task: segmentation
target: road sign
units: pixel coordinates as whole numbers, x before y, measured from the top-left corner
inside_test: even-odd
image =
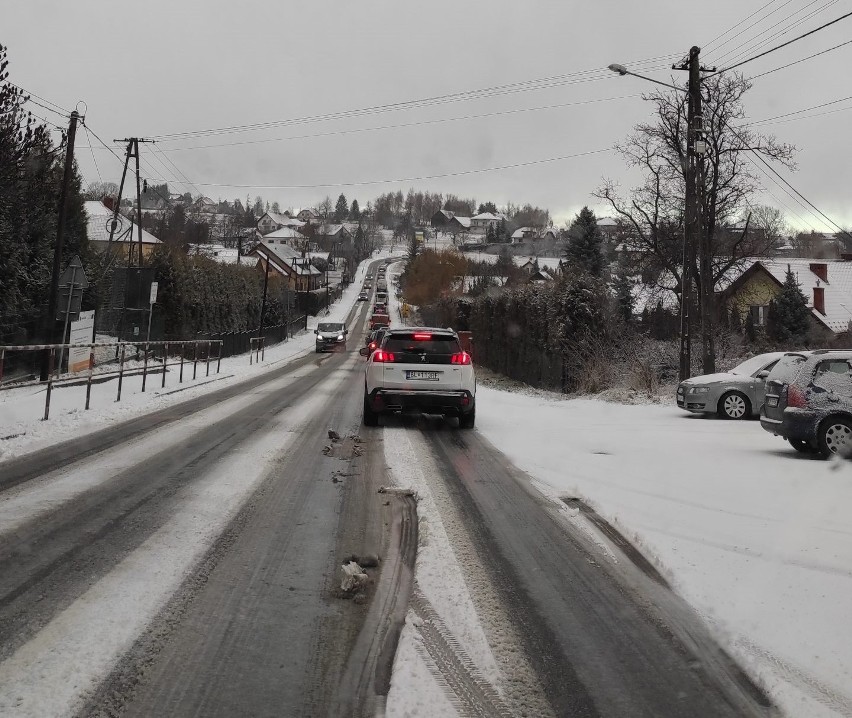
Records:
[[[150,284],[150,298],[149,303],[152,304],[156,303],[158,290],[158,282],[155,281]]]
[[[70,327],[69,344],[82,344],[94,342],[94,311],[81,311],[79,321],[71,322]],[[89,347],[70,347],[68,357],[68,370],[73,373],[90,369],[91,351]]]
[[[73,284],[76,288],[86,289],[90,286],[83,267],[82,262],[79,256],[75,255],[61,274],[58,282],[59,286],[69,286]]]

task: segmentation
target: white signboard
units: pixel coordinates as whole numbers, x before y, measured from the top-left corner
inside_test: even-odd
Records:
[[[69,344],[87,344],[94,341],[94,311],[82,311],[79,315],[79,320],[70,322]],[[88,370],[90,366],[90,347],[74,347],[69,349],[68,364],[68,369],[71,373]]]
[[[155,304],[157,299],[158,287],[158,282],[155,281],[150,284],[150,297],[149,304]]]

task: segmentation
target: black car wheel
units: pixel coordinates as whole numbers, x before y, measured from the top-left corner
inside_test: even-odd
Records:
[[[736,391],[729,391],[722,396],[718,403],[718,413],[722,418],[734,420],[740,420],[748,418],[751,414],[751,406],[747,397],[741,393]]]
[[[852,421],[843,417],[830,417],[821,424],[818,433],[818,444],[820,453],[827,458],[833,454],[839,454],[844,457],[852,456]]]
[[[379,416],[378,413],[373,410],[370,404],[367,394],[365,393],[364,397],[363,416],[363,423],[367,426],[378,426],[378,420]]]
[[[815,447],[805,440],[801,439],[788,438],[788,441],[793,448],[800,453],[809,454],[813,454],[817,451]]]

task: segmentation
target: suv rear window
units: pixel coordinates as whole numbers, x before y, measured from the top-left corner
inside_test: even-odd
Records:
[[[387,335],[383,347],[389,351],[404,354],[449,355],[461,352],[461,347],[456,337],[449,335],[432,335],[431,339],[416,338],[416,334],[401,334]]]
[[[766,381],[776,381],[781,383],[790,384],[795,380],[798,375],[800,370],[806,359],[806,357],[799,355],[786,355],[781,357],[768,376]]]

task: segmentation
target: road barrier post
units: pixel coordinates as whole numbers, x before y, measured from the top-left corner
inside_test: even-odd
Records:
[[[120,368],[119,373],[117,395],[116,402],[120,402],[123,380],[124,365],[125,359],[126,347],[126,343],[121,343],[120,352]]]
[[[163,370],[161,388],[165,388],[166,377],[166,373],[168,354],[168,342],[166,342],[164,346],[163,359]]]
[[[45,406],[45,410],[43,420],[47,422],[49,415],[50,402],[51,396],[53,379],[51,370],[48,376],[46,395]]]
[[[196,378],[197,372],[197,363],[198,359],[197,355],[198,349],[198,344],[196,343],[192,346],[194,346],[193,367],[193,382]]]
[[[217,364],[216,373],[219,374],[220,370],[222,355],[223,343],[221,340],[218,345],[218,351]]]
[[[90,400],[92,381],[94,362],[94,343],[90,347],[89,367],[88,372],[86,393],[85,410],[89,410],[90,406]]]
[[[145,393],[146,387],[147,373],[148,359],[149,349],[149,345],[146,341],[145,348],[145,354],[143,362],[143,374],[142,389],[142,393]]]
[[[261,361],[265,360],[265,337],[261,337]]]
[[[179,384],[182,383],[183,378],[184,364],[185,342],[181,342],[180,355],[180,365],[179,380]]]
[[[206,376],[209,377],[210,365],[210,352],[211,342],[208,340],[206,344]]]
[[[0,385],[2,382],[4,369],[5,355],[5,348],[0,351]]]

